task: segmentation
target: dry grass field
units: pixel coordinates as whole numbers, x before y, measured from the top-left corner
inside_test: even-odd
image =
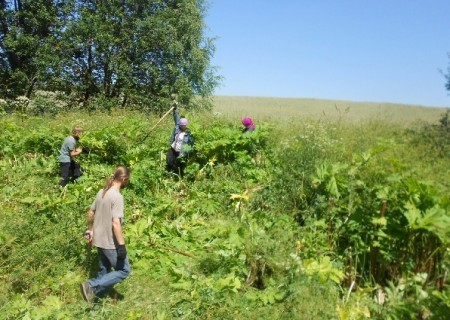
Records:
[[[277,122],[275,121],[288,122],[309,119],[319,119],[335,121],[338,120],[345,122],[356,123],[373,121],[408,125],[418,122],[437,122],[442,114],[445,112],[445,108],[426,107],[424,106],[383,103],[355,102],[347,101],[312,99],[289,98],[250,97],[241,96],[214,96],[214,112],[238,120],[246,116],[254,118],[255,122],[264,121]]]

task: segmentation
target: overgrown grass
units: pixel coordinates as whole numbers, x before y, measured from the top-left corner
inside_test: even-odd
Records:
[[[448,158],[421,141],[422,127],[412,115],[417,110],[404,107],[409,116],[388,121],[361,113],[355,118],[331,105],[329,117],[314,109],[298,111],[296,104],[281,106],[286,100],[276,100],[282,113],[269,108],[262,110],[261,105],[272,105],[275,100],[252,100],[252,106],[244,105],[237,112],[225,100],[211,113],[185,112],[196,139],[196,153],[190,161],[184,181],[165,173],[164,158],[173,124],[168,118],[143,142],[142,138],[159,118],[118,110],[109,113],[66,113],[49,119],[10,115],[2,118],[0,161],[3,218],[0,222],[0,311],[4,319],[102,318],[113,319],[282,319],[443,318],[448,314],[449,302],[448,284],[445,275],[448,270],[448,237],[449,181]],[[79,283],[96,274],[97,252],[88,250],[82,236],[86,226],[86,211],[103,181],[119,163],[132,166],[132,183],[124,192],[126,203],[125,235],[133,274],[106,297],[90,308],[79,294]],[[92,148],[92,154],[79,158],[86,174],[64,192],[54,187],[58,180],[57,150],[73,125],[82,125],[86,131],[80,142]],[[258,119],[256,133],[241,135],[240,117],[245,115]],[[427,123],[433,123],[438,110],[420,108]],[[379,218],[382,200],[388,204],[385,220]],[[373,274],[371,259],[380,266]],[[244,97],[232,101],[238,106]]]
[[[261,121],[280,122],[291,125],[296,123],[308,121],[312,119],[325,121],[342,122],[353,124],[362,123],[390,124],[403,125],[408,125],[418,122],[437,122],[442,113],[442,108],[435,108],[423,106],[385,103],[354,102],[349,101],[314,99],[285,98],[249,97],[215,96],[214,101],[215,106],[214,111],[224,115],[228,118],[237,121],[246,116],[254,117],[257,123]]]

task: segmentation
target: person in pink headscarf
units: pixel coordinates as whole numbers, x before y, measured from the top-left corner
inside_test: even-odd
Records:
[[[177,104],[175,103],[173,107],[173,114],[175,126],[172,133],[169,143],[170,143],[170,148],[168,151],[166,159],[166,166],[168,171],[173,173],[178,174],[182,177],[184,176],[184,170],[187,164],[187,159],[190,153],[192,152],[194,144],[194,138],[191,133],[187,126],[189,121],[185,118],[180,118],[177,111]]]
[[[243,133],[249,132],[253,132],[256,128],[254,124],[252,119],[250,117],[246,117],[242,119],[242,124],[243,124],[245,128],[243,129]]]

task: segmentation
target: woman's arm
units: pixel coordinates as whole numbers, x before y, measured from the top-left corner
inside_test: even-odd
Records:
[[[180,119],[178,114],[177,109],[175,106],[173,110],[174,122],[176,126],[177,126],[179,122],[179,118]]]

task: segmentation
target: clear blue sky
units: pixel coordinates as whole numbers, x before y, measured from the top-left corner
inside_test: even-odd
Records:
[[[446,79],[441,73],[447,74],[450,63],[450,0],[229,0],[209,0],[209,8],[206,15],[207,37],[215,37],[216,52],[211,64],[219,68],[218,73],[224,77],[222,84],[214,93],[218,95],[309,98],[371,102],[386,102],[441,107],[450,107],[450,93],[445,88]]]

